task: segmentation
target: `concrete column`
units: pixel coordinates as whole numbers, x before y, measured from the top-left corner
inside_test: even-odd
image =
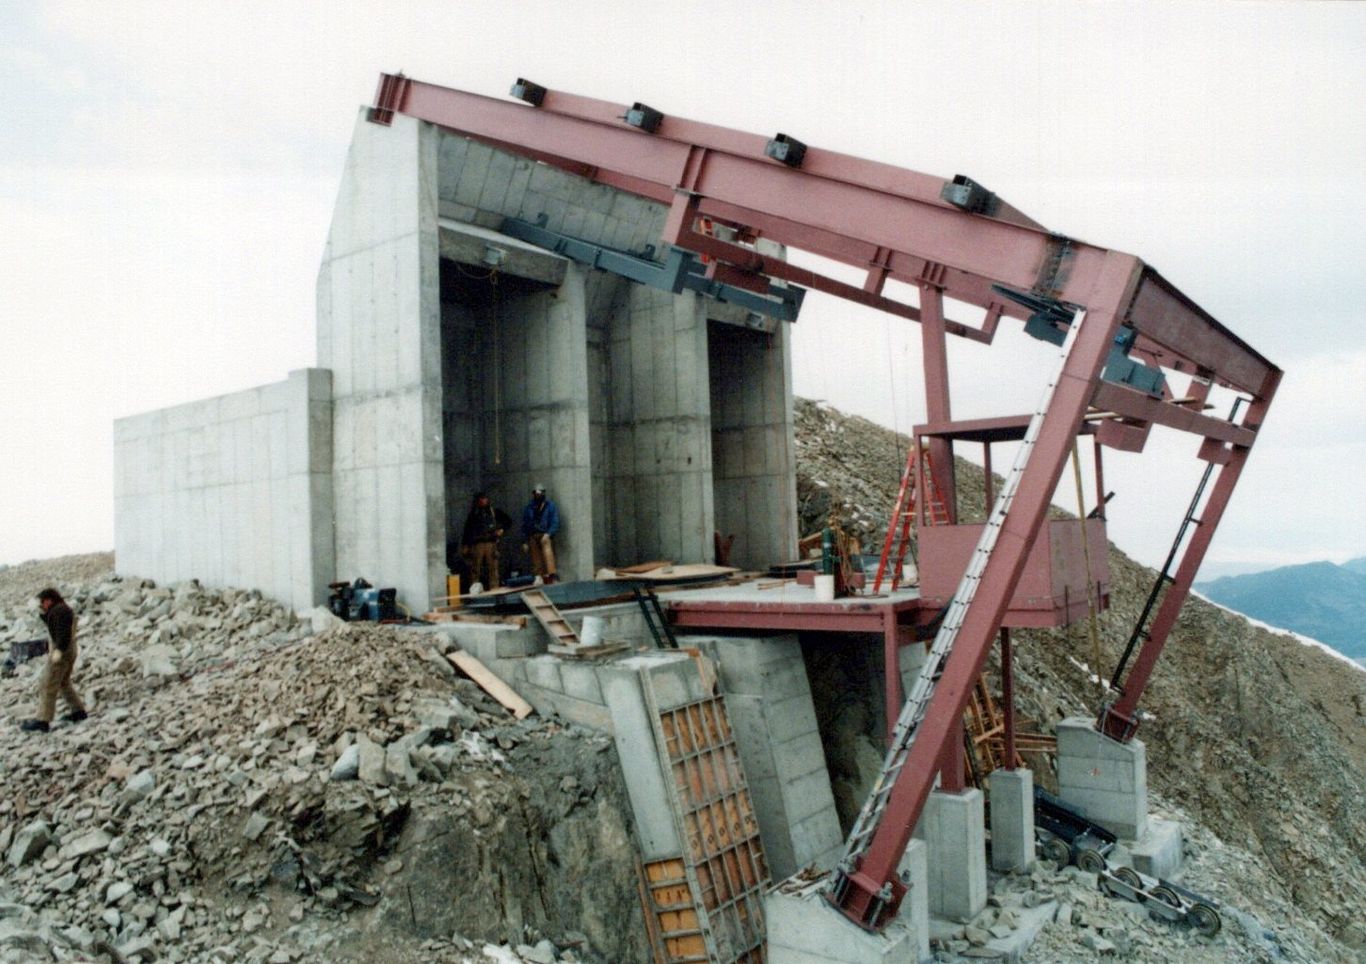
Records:
[[[1138,739],[1123,745],[1096,731],[1092,718],[1075,717],[1064,720],[1057,727],[1059,797],[1085,816],[1127,840],[1139,840],[1147,828],[1146,746]]]
[[[1035,858],[1035,839],[1032,771],[1027,769],[1008,770],[998,769],[991,773],[989,779],[992,869],[1001,872],[1026,871],[1033,865]]]
[[[929,911],[936,916],[957,921],[971,921],[985,906],[988,897],[985,855],[984,800],[980,790],[974,788],[958,793],[949,793],[937,790],[931,792],[916,830],[916,836],[924,840],[928,848]]]
[[[419,612],[445,587],[445,497],[440,328],[439,240],[437,218],[437,133],[432,127],[400,114],[389,127],[367,123],[363,108],[357,120],[318,278],[318,364],[333,370],[336,578],[364,577],[379,585],[395,586],[404,605]]]
[[[711,559],[714,521],[706,330],[702,299],[690,291],[677,295],[631,284],[610,324],[607,446],[608,465],[601,467],[609,489],[605,541],[611,562],[631,562],[660,558],[691,562]]]
[[[716,528],[724,535],[735,534],[731,562],[740,567],[761,568],[790,557],[796,545],[795,448],[792,438],[794,421],[791,382],[790,338],[785,324],[779,325],[771,334],[714,321],[709,326],[711,436],[716,495]]]
[[[843,842],[801,647],[795,634],[754,637],[680,638],[680,645],[699,645],[715,660],[754,805],[770,870],[775,879],[782,879],[809,865],[828,871],[839,857]]]

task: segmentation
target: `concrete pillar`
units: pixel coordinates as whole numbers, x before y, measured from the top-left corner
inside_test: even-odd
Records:
[[[790,340],[786,324],[779,324],[771,334],[716,321],[708,325],[713,465],[715,483],[716,529],[724,535],[735,535],[731,563],[744,568],[762,568],[791,556],[796,544],[795,446],[793,440]]]
[[[780,880],[811,864],[828,871],[840,855],[843,842],[801,647],[795,634],[752,637],[682,637],[679,645],[700,645],[715,662],[760,827],[761,837],[772,876]]]
[[[1035,858],[1035,841],[1033,783],[1033,771],[1026,769],[1009,770],[997,769],[991,773],[989,779],[992,869],[1001,872],[1026,871],[1033,865]]]
[[[318,364],[333,371],[333,467],[337,579],[366,578],[377,584],[397,587],[401,601],[415,612],[426,608],[432,596],[444,593],[446,508],[443,447],[439,248],[437,214],[437,132],[430,126],[399,114],[389,127],[368,123],[360,110],[317,280]]]
[[[985,906],[988,897],[985,854],[984,799],[980,790],[973,788],[959,793],[949,793],[937,790],[931,792],[915,832],[927,845],[929,909],[935,916],[958,921],[971,921]]]
[[[1140,840],[1147,829],[1146,747],[1139,739],[1122,744],[1096,731],[1093,720],[1089,716],[1064,719],[1057,727],[1058,786],[1060,798],[1088,818],[1105,827],[1123,839]]]

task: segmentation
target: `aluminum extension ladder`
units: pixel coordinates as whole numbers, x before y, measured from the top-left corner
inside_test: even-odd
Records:
[[[830,886],[839,888],[842,878],[855,872],[879,826],[894,787],[907,759],[938,682],[996,543],[1005,517],[1012,503],[1085,314],[1078,310],[1060,351],[1060,362],[1032,416],[1014,463],[999,493],[991,514],[965,573],[950,604],[924,664],[900,712],[883,766],[847,839],[839,873],[831,875]]]

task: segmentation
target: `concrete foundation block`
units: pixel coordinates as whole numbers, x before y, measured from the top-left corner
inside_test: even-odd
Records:
[[[581,700],[601,705],[606,705],[598,679],[597,667],[592,664],[563,660],[560,668],[561,682],[565,695]]]
[[[650,687],[652,700],[660,712],[693,702],[702,697],[702,684],[696,663],[686,654],[660,652],[637,656],[601,665],[599,672],[599,683],[611,717],[614,739],[635,818],[642,859],[649,861],[662,859],[682,853],[683,845],[678,836],[663,762],[654,737],[654,721],[644,687]]]
[[[768,938],[768,961],[775,964],[914,964],[924,958],[920,951],[921,942],[915,933],[904,902],[901,915],[878,934],[865,931],[846,918],[827,902],[823,895],[824,879],[816,882],[785,881],[766,895],[764,908]]]
[[[540,626],[531,622],[525,627],[487,625],[467,623],[440,624],[441,632],[485,663],[497,659],[507,659],[533,656],[545,653],[547,646],[547,636]]]
[[[917,950],[916,960],[928,960],[930,956],[930,919],[928,893],[928,849],[924,841],[911,839],[897,868],[902,881],[908,888],[899,911],[899,917],[912,934]]]
[[[981,791],[974,788],[960,793],[933,791],[928,798],[915,834],[927,844],[929,909],[935,916],[962,922],[970,921],[985,907],[988,896],[985,851],[984,800]]]
[[[1128,845],[1134,869],[1146,875],[1171,879],[1181,871],[1183,860],[1183,833],[1180,823],[1159,818],[1149,818],[1146,833],[1138,840]]]
[[[614,734],[614,727],[610,710],[600,703],[582,700],[526,682],[521,682],[515,686],[516,691],[534,707],[537,713],[543,716],[556,716],[564,720],[604,733]]]
[[[562,661],[552,655],[542,655],[525,660],[524,672],[529,682],[543,689],[561,693],[565,692],[561,674]]]
[[[1059,796],[1085,816],[1125,839],[1137,840],[1142,838],[1147,828],[1146,746],[1139,740],[1120,743],[1096,731],[1090,718],[1076,717],[1062,721],[1057,727]]]
[[[1035,842],[1033,784],[1033,773],[1027,769],[1011,770],[997,769],[991,773],[989,781],[991,828],[991,868],[999,872],[1023,871],[1032,866],[1035,858]]]

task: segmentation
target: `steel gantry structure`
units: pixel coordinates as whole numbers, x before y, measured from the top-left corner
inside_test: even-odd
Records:
[[[513,100],[501,100],[384,74],[368,118],[385,125],[398,113],[668,206],[662,242],[705,258],[709,280],[765,294],[775,281],[823,292],[920,323],[928,419],[939,431],[926,434],[935,487],[954,507],[947,336],[990,344],[1003,317],[1022,320],[1030,333],[1062,346],[1059,366],[1038,409],[1020,424],[1020,456],[1002,490],[931,651],[927,670],[904,704],[882,776],[846,846],[846,858],[833,876],[829,899],[848,917],[865,928],[880,928],[895,914],[905,890],[895,871],[996,638],[1078,433],[1093,426],[1099,443],[1138,452],[1154,424],[1195,435],[1206,471],[1182,526],[1177,542],[1114,677],[1115,700],[1100,709],[1096,728],[1118,741],[1131,740],[1138,725],[1140,699],[1226,507],[1278,387],[1281,371],[1137,257],[1050,232],[971,179],[960,175],[949,180],[806,145],[786,133],[767,138],[668,115],[645,104],[616,104],[552,90],[520,78],[512,87]],[[863,270],[863,284],[849,284],[755,249],[761,238]],[[1233,390],[1247,405],[1226,419],[1204,414],[1212,385]],[[946,317],[945,298],[979,307],[982,320],[971,323]],[[918,290],[916,306],[888,297],[884,287],[893,279]],[[1186,381],[1178,393],[1166,385],[1173,376]]]

